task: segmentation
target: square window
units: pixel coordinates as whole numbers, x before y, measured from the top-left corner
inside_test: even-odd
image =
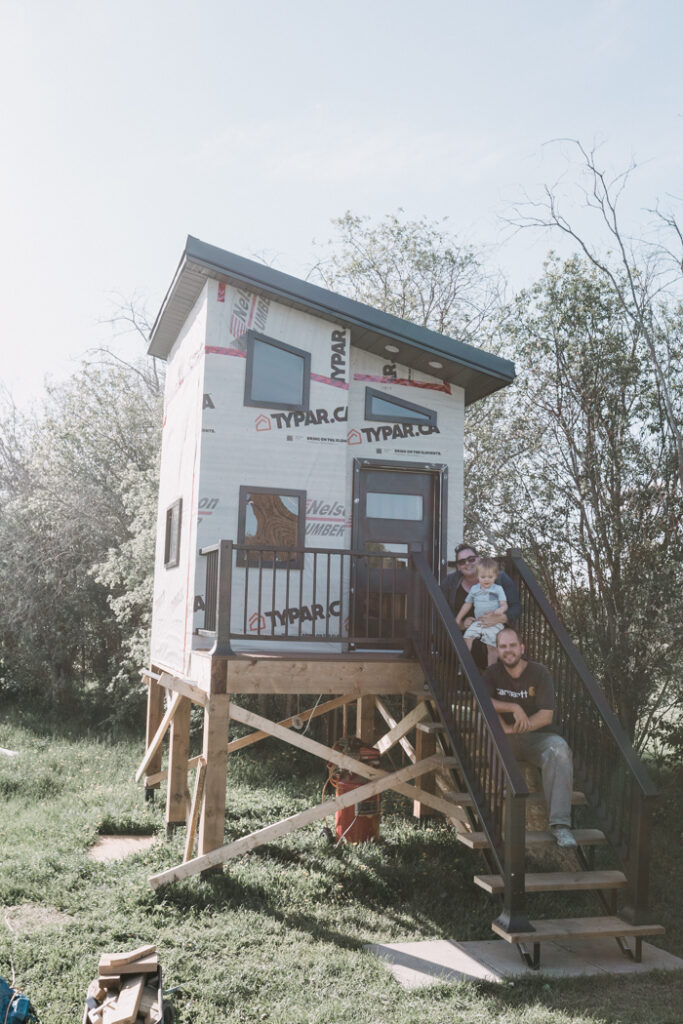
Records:
[[[247,337],[247,354],[244,405],[267,408],[303,410],[308,408],[310,387],[310,353],[249,330]]]
[[[377,421],[412,424],[437,425],[437,415],[435,411],[404,399],[369,388],[365,389],[365,419]]]
[[[303,553],[292,549],[301,548],[305,545],[305,521],[306,491],[290,489],[241,486],[239,497],[238,526],[238,544],[255,548],[254,552],[238,551],[237,565],[250,565],[268,567],[287,567],[299,570],[303,565]]]
[[[166,568],[176,567],[179,563],[180,545],[180,537],[182,514],[182,498],[178,498],[167,510],[166,516],[164,559],[164,564]]]

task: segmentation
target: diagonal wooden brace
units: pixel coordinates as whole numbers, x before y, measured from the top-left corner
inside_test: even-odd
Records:
[[[302,735],[283,728],[275,723],[235,704],[231,704],[231,715],[235,720],[264,731],[291,744],[334,764],[358,774],[363,778],[374,779],[386,777],[387,773]],[[456,807],[453,803],[432,794],[421,794],[413,786],[406,783],[400,783],[392,788],[413,802],[419,796],[423,803],[448,816],[452,816]],[[447,766],[448,758],[440,757],[438,768]]]
[[[429,716],[429,709],[425,703],[421,702],[393,727],[379,740],[374,745],[380,754],[384,754],[403,738],[406,734],[420,722]]]
[[[381,792],[439,767],[443,759],[439,756],[433,756],[417,764],[407,766],[339,796],[265,827],[208,853],[150,877],[149,884],[153,888],[179,880],[216,866],[267,843],[275,840],[334,812],[364,801]]]
[[[313,708],[300,712],[297,716],[293,716],[276,723],[285,728],[291,728],[295,718],[300,718],[302,722],[321,716],[356,699],[355,695],[342,695]],[[268,737],[270,733],[260,730],[229,742],[227,748],[229,754],[254,744]],[[166,769],[149,776],[147,781],[150,786],[166,779],[169,774]],[[197,756],[188,760],[188,769],[196,768],[201,758]]]
[[[181,693],[174,693],[168,708],[144,756],[135,776],[135,781],[139,782],[160,746],[180,704],[182,697]]]

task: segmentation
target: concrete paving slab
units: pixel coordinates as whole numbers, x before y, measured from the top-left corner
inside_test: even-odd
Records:
[[[158,837],[154,835],[107,835],[101,834],[89,850],[89,855],[92,860],[99,861],[117,860],[124,859],[130,855],[149,848],[158,841]]]
[[[483,980],[499,982],[533,973],[522,961],[516,946],[499,939],[475,942],[460,942],[445,940],[384,944],[369,944],[365,948],[384,962],[399,983],[407,989],[431,984],[467,980]],[[540,974],[554,978],[612,974],[626,974],[643,973],[654,970],[683,970],[683,960],[643,941],[642,963],[636,963],[622,954],[613,938],[589,940],[565,940],[542,944]]]

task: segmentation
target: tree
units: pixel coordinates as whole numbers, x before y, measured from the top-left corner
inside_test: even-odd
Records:
[[[480,342],[479,334],[498,305],[501,291],[500,279],[485,268],[482,253],[472,246],[461,242],[446,230],[445,221],[409,220],[401,216],[403,211],[389,215],[374,226],[368,217],[359,217],[349,212],[332,222],[339,236],[328,244],[328,254],[320,259],[311,272],[329,288],[424,327],[453,337]]]
[[[600,247],[582,233],[565,213],[559,187],[545,186],[542,200],[524,202],[517,207],[510,221],[517,226],[557,230],[576,244],[610,290],[621,311],[630,322],[633,335],[642,338],[647,350],[660,395],[666,429],[670,432],[677,463],[678,486],[683,490],[683,338],[680,328],[683,310],[683,231],[673,210],[651,209],[654,219],[644,237],[631,238],[621,223],[619,206],[635,165],[611,178],[599,163],[595,148],[588,150],[577,140],[566,140],[578,153],[580,162],[576,188],[583,205],[597,220],[597,227],[607,234],[606,245]]]
[[[141,661],[133,669],[131,652],[145,642],[150,607],[149,584],[153,567],[156,473],[161,414],[160,383],[152,366],[126,363],[102,353],[63,384],[49,390],[43,410],[33,419],[22,419],[9,404],[0,425],[0,649],[2,653],[1,686],[24,696],[38,693],[47,704],[66,703],[90,689],[99,699],[125,674],[138,677]]]
[[[619,294],[591,262],[575,257],[563,263],[553,257],[538,285],[517,297],[502,325],[517,356],[519,376],[511,395],[515,412],[506,425],[511,437],[525,437],[529,447],[515,453],[508,464],[512,471],[486,507],[491,532],[527,551],[553,604],[561,610],[629,733],[643,746],[666,709],[682,705],[683,636],[679,624],[683,615],[682,512],[675,441],[668,427],[664,396],[641,329],[625,308]]]

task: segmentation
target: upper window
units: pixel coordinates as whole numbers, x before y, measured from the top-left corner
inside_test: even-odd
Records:
[[[308,408],[310,384],[310,353],[249,330],[247,341],[247,354],[244,404],[248,406],[300,410]]]
[[[239,496],[238,525],[238,544],[255,548],[253,552],[240,552],[237,565],[249,565],[302,567],[303,554],[293,549],[303,548],[305,541],[305,516],[306,492],[302,490],[241,486]]]
[[[365,419],[387,422],[436,425],[437,415],[435,411],[421,406],[404,399],[389,395],[371,388],[366,388],[365,395]]]
[[[179,563],[180,545],[180,537],[182,513],[182,498],[178,498],[167,510],[166,515],[165,544],[164,551],[164,564],[166,568],[176,567]]]

